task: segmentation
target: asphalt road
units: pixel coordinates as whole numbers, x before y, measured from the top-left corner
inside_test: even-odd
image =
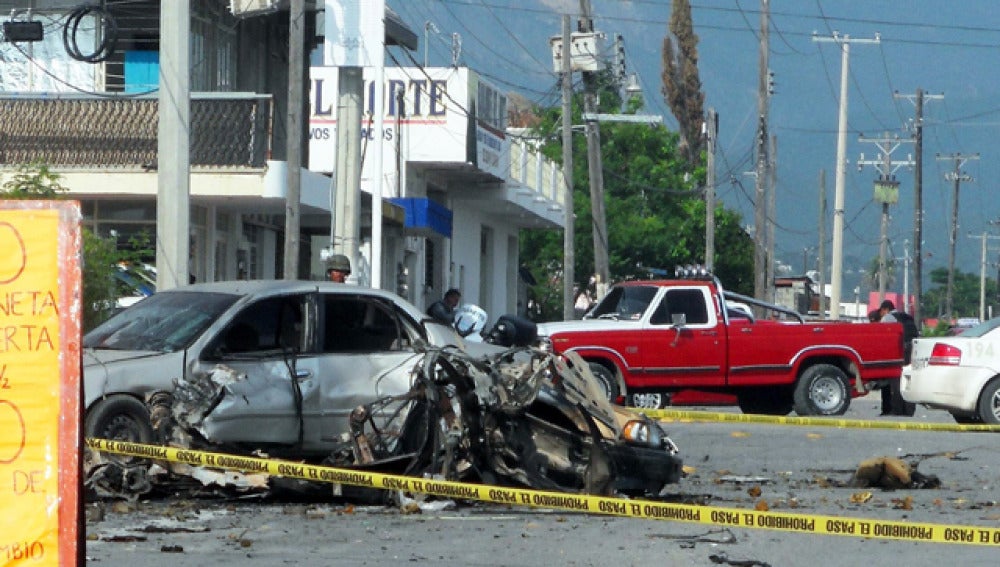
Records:
[[[513,565],[525,566],[717,565],[764,566],[902,564],[908,566],[995,566],[1000,560],[998,547],[866,539],[858,536],[826,536],[744,528],[720,528],[696,524],[583,515],[564,512],[467,503],[441,510],[407,514],[395,508],[349,506],[335,501],[320,502],[174,497],[127,503],[90,503],[86,528],[88,564],[122,565],[154,560],[176,566],[331,565]],[[664,496],[671,501],[750,509],[764,505],[773,510],[863,518],[995,527],[1000,525],[1000,446],[996,433],[932,432],[719,423],[669,423],[667,428],[693,470]],[[861,460],[891,455],[915,464],[919,472],[940,478],[940,488],[889,490],[848,485]],[[855,400],[846,418],[952,422],[947,413],[919,408],[913,418],[878,417],[878,394]]]

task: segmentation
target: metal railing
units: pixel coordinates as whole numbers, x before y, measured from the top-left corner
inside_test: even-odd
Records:
[[[0,165],[24,164],[38,161],[54,167],[102,168],[156,168],[157,157],[158,99],[154,97],[100,97],[59,94],[0,95]],[[263,168],[271,148],[273,106],[270,96],[250,93],[192,93],[190,104],[190,162],[192,167],[230,167]]]

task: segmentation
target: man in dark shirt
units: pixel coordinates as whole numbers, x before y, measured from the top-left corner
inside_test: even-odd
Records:
[[[890,300],[884,300],[880,305],[878,313],[880,317],[880,321],[884,323],[900,323],[903,327],[904,355],[904,364],[909,364],[913,339],[920,335],[913,318],[909,314],[895,310],[894,303]],[[915,404],[907,402],[902,398],[897,380],[888,387],[882,388],[882,415],[893,415],[912,416],[915,412]]]
[[[427,310],[427,314],[439,322],[450,325],[454,323],[455,311],[461,298],[461,294],[456,288],[452,288],[447,291],[442,299],[433,303]]]

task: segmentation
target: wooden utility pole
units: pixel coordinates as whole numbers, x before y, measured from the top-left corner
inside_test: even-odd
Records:
[[[562,20],[562,50],[561,54],[562,84],[562,147],[564,190],[564,241],[563,290],[564,294],[563,311],[563,319],[568,321],[574,318],[574,295],[573,290],[575,279],[574,267],[575,257],[575,248],[574,243],[575,231],[573,167],[572,118],[572,79],[570,49],[571,42],[570,17],[567,13]]]
[[[768,86],[769,26],[769,0],[761,0],[758,84],[758,123],[756,144],[757,154],[755,173],[754,226],[754,297],[759,300],[767,300],[767,204],[766,191],[769,178],[768,171],[768,120],[769,98]]]
[[[945,179],[953,181],[953,193],[951,223],[949,247],[949,259],[947,279],[945,317],[949,321],[953,316],[953,300],[955,252],[957,237],[959,194],[960,184],[963,181],[975,181],[972,177],[961,172],[961,167],[970,160],[979,159],[979,154],[963,155],[958,153],[943,155],[939,154],[935,157],[939,160],[954,161],[954,171],[945,174]]]
[[[718,129],[718,117],[714,108],[709,108],[705,125],[706,147],[706,193],[705,197],[706,211],[706,239],[705,262],[706,267],[709,272],[714,272],[715,228],[715,189],[716,185],[715,164],[715,156],[716,140]]]
[[[943,95],[926,95],[922,89],[918,88],[915,95],[904,95],[894,94],[895,97],[902,97],[911,100],[915,106],[914,136],[915,144],[914,199],[914,251],[913,255],[914,267],[914,294],[915,298],[912,315],[919,325],[921,319],[920,307],[922,291],[922,240],[922,181],[923,159],[923,138],[922,134],[923,118],[923,106],[925,100],[944,99]]]
[[[596,88],[597,72],[583,71],[583,76],[585,92],[584,97],[584,113],[589,116],[585,119],[588,150],[588,172],[591,198],[594,254],[594,265],[598,300],[605,295],[609,277],[608,240],[604,200],[603,171],[600,141],[600,127],[596,117],[597,97]],[[593,33],[590,0],[580,0],[581,14],[579,29],[582,33]]]

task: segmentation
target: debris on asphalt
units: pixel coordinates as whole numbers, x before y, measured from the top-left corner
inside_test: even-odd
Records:
[[[892,489],[913,488],[936,488],[940,486],[940,481],[936,476],[922,474],[904,460],[893,457],[878,457],[876,458],[868,459],[860,463],[851,481],[851,486],[860,487]]]

